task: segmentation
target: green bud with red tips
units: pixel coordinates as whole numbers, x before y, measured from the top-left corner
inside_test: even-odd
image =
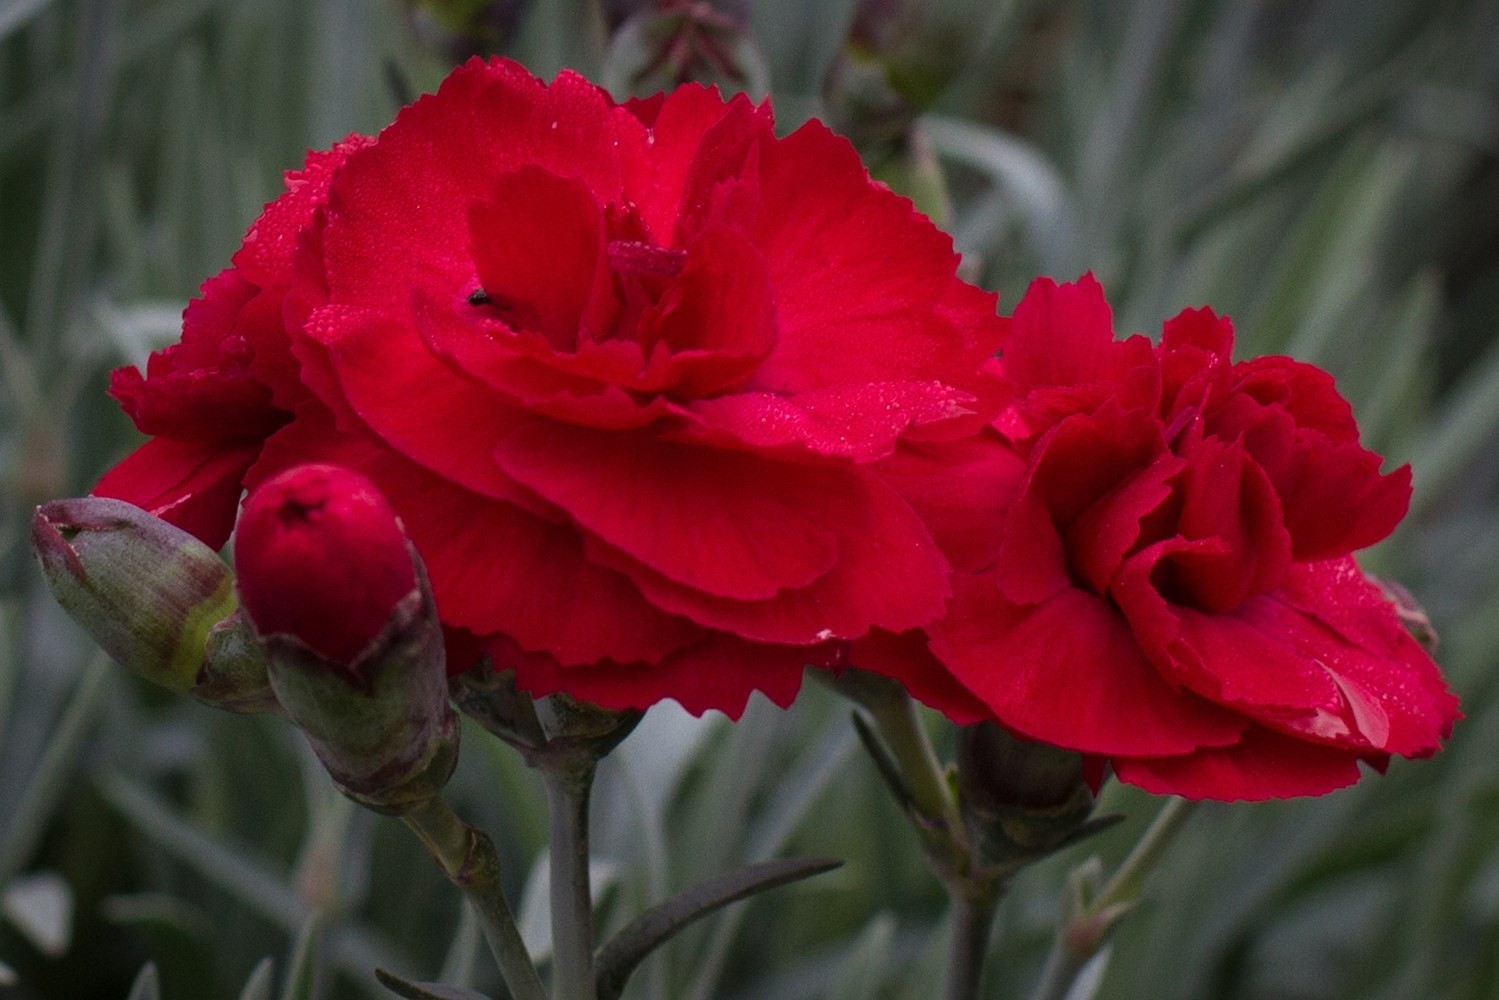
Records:
[[[275,708],[263,659],[240,621],[232,571],[213,550],[186,532],[129,503],[109,498],[86,497],[51,501],[36,509],[32,524],[32,545],[45,577],[59,604],[118,662],[145,679],[178,693],[190,693],[207,704],[239,711],[263,711]]]
[[[443,787],[455,766],[458,752],[458,718],[449,703],[442,632],[424,570],[393,510],[369,479],[344,467],[306,464],[289,470],[258,487],[246,502],[236,533],[235,556],[241,600],[268,665],[271,684],[287,716],[300,727],[340,790],[358,802],[381,812],[399,813],[432,797]]]

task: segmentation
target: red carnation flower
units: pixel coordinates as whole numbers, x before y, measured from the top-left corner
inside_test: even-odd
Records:
[[[1140,335],[1116,342],[1103,290],[1090,276],[1071,286],[1037,280],[1016,310],[1000,368],[1010,401],[990,428],[967,441],[910,445],[884,465],[890,480],[923,512],[954,566],[953,595],[943,621],[928,627],[929,651],[916,635],[871,637],[856,646],[855,662],[905,679],[915,693],[962,723],[992,717],[1021,735],[1111,759],[1117,777],[1155,792],[1218,799],[1259,799],[1325,792],[1358,780],[1360,759],[1382,769],[1390,755],[1427,756],[1448,733],[1459,712],[1435,665],[1401,625],[1395,607],[1362,574],[1350,553],[1384,538],[1404,516],[1410,495],[1409,467],[1381,476],[1379,456],[1361,447],[1351,409],[1321,370],[1278,356],[1231,364],[1232,326],[1209,310],[1188,310],[1166,324],[1158,347]]]
[[[871,469],[901,441],[972,433],[981,368],[1003,334],[991,296],[957,280],[952,243],[906,201],[870,180],[851,146],[816,122],[778,140],[768,108],[691,85],[649,102],[615,105],[601,89],[566,71],[548,87],[509,61],[469,62],[372,141],[352,141],[314,161],[252,229],[225,289],[210,284],[175,355],[116,389],[132,412],[161,411],[144,430],[161,435],[105,478],[100,490],[141,503],[217,541],[240,491],[295,463],[329,461],[362,470],[392,503],[427,565],[441,617],[453,635],[474,636],[534,693],[562,690],[609,707],[643,707],[663,698],[738,715],[752,689],[785,704],[834,640],[921,626],[942,612],[948,566],[913,509]]]

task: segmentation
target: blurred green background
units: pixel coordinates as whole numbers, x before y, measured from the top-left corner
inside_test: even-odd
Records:
[[[624,95],[695,76],[772,94],[785,127],[817,114],[854,138],[875,172],[939,217],[955,236],[970,274],[1013,304],[1031,276],[1099,273],[1123,330],[1154,331],[1182,306],[1209,303],[1235,317],[1243,354],[1285,352],[1332,369],[1355,406],[1369,445],[1416,469],[1413,515],[1366,563],[1405,582],[1424,602],[1444,640],[1440,658],[1467,712],[1446,752],[1317,801],[1201,809],[1112,948],[1099,998],[1499,998],[1499,460],[1499,1],[1200,0],[1124,3],[1101,0],[765,0],[664,12],[627,0],[451,0],[418,10],[394,0],[0,0],[0,984],[0,998],[147,998],[150,960],[165,1000],[277,996],[294,954],[315,955],[325,998],[379,997],[373,965],[502,993],[457,898],[400,826],[345,806],[290,730],[270,719],[229,717],[157,694],[103,662],[48,597],[26,549],[30,508],[49,497],[80,494],[138,438],[103,392],[108,371],[176,338],[182,304],[220,267],[303,150],[378,127],[470,52],[512,53],[544,76],[570,64]],[[753,1000],[929,998],[941,980],[943,898],[832,695],[813,685],[790,713],[756,704],[738,727],[661,707],[605,766],[596,813],[597,882],[606,926],[696,878],[746,860],[795,851],[847,858],[845,869],[726,912],[678,940],[633,981],[629,997]],[[1114,786],[1103,805],[1129,814],[1122,827],[1021,876],[1003,907],[988,995],[1021,997],[1040,969],[1065,872],[1093,850],[1117,862],[1157,804]],[[505,747],[473,730],[454,790],[461,810],[497,834],[524,921],[537,925],[530,874],[544,842],[544,808],[532,778]]]

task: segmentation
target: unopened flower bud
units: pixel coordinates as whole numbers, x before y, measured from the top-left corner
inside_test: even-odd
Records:
[[[852,140],[875,175],[924,168],[919,150],[913,163],[891,164],[910,153],[907,147],[915,123],[974,62],[1005,17],[1005,4],[976,5],[960,0],[858,0],[845,42],[824,82],[824,112],[834,130]]]
[[[1096,798],[1086,779],[1083,755],[1046,744],[1017,738],[990,721],[960,728],[958,752],[959,801],[968,826],[992,863],[1024,862],[1047,854],[1076,840],[1094,806]]]
[[[603,83],[614,95],[648,95],[693,81],[717,87],[725,93],[744,92],[757,99],[769,91],[769,71],[743,16],[728,5],[700,0],[661,0],[634,13],[616,29],[603,70]]]
[[[32,523],[32,545],[50,587],[59,604],[119,663],[146,679],[177,692],[188,692],[197,682],[210,630],[236,610],[232,571],[215,552],[194,537],[131,504],[114,499],[88,497],[52,501],[37,508]]]
[[[262,486],[247,503],[237,527],[234,561],[241,576],[240,591],[247,612],[262,635],[291,634],[331,661],[351,663],[382,629],[396,605],[416,588],[416,574],[403,531],[386,501],[367,479],[347,469],[329,465],[305,465],[289,471]]]
[[[216,553],[193,536],[131,504],[114,499],[89,497],[52,501],[36,509],[32,527],[33,548],[56,599],[115,660],[149,681],[216,707],[238,712],[272,711],[276,708],[262,656],[240,617],[231,570]]]
[[[472,56],[498,52],[505,48],[520,27],[531,4],[530,0],[407,0],[408,17],[418,40],[431,47],[446,51],[453,62],[461,62]]]
[[[305,465],[290,469],[259,487],[247,501],[236,533],[235,556],[241,599],[268,662],[271,684],[284,711],[302,730],[339,787],[352,798],[380,811],[398,813],[436,794],[446,782],[457,759],[458,721],[448,701],[443,636],[423,569],[394,512],[373,484],[353,470],[331,465]]]

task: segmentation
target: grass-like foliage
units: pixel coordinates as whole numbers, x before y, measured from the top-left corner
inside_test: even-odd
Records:
[[[846,40],[860,5],[851,0],[760,0],[723,7],[748,11],[750,84],[770,87],[784,125],[818,114],[849,130],[878,174],[945,218],[973,277],[1002,292],[1006,312],[1033,275],[1097,272],[1116,304],[1119,329],[1152,331],[1183,306],[1207,303],[1234,317],[1244,354],[1287,353],[1330,369],[1353,403],[1369,446],[1415,468],[1414,514],[1367,562],[1420,595],[1443,639],[1439,657],[1467,712],[1445,753],[1319,800],[1202,809],[1113,946],[1097,998],[1492,998],[1499,984],[1499,516],[1499,4],[1496,0],[1112,3],[1107,0],[936,0],[883,51]],[[106,372],[176,338],[181,307],[219,266],[304,150],[386,124],[404,99],[436,84],[461,46],[432,17],[396,0],[8,0],[0,6],[0,996],[24,998],[388,997],[373,970],[502,995],[473,918],[408,833],[341,800],[290,728],[266,717],[232,717],[164,696],[110,667],[50,600],[26,549],[30,509],[49,497],[82,495],[137,436],[103,392]],[[707,876],[790,853],[844,859],[841,870],[714,913],[643,962],[625,997],[778,1000],[930,997],[942,976],[944,899],[834,695],[813,684],[789,713],[757,701],[737,726],[660,707],[603,766],[596,808],[594,883],[604,932]],[[474,729],[453,787],[456,805],[495,834],[527,940],[545,944],[545,809],[536,780],[509,749]],[[606,32],[639,3],[507,0],[483,43],[548,75],[563,64],[630,87]],[[1048,947],[1064,875],[1087,850],[1075,849],[1024,873],[1003,905],[990,996],[1024,996]],[[857,115],[855,67],[882,59],[896,68],[896,137]],[[1115,863],[1154,810],[1148,797],[1111,786],[1102,807],[1130,818],[1089,845]]]

